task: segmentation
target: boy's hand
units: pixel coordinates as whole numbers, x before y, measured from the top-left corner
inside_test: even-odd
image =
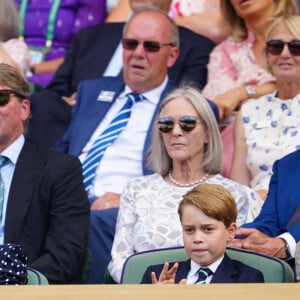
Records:
[[[158,281],[154,272],[151,273],[152,284],[160,284],[158,283],[167,284],[174,284],[175,282],[175,278],[178,267],[178,263],[175,263],[169,270],[169,263],[165,263],[163,268],[161,272]]]

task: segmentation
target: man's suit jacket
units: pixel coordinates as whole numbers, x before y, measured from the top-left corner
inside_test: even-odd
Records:
[[[122,37],[122,31],[125,23],[103,23],[98,25],[86,27],[76,34],[70,46],[63,63],[58,70],[49,86],[41,92],[34,93],[31,97],[31,109],[33,117],[29,123],[28,138],[34,143],[50,147],[61,138],[65,132],[70,122],[71,118],[70,107],[62,101],[61,96],[69,96],[76,91],[80,81],[90,79],[100,78],[105,70],[113,55],[116,48]],[[175,64],[169,71],[170,78],[176,85],[183,81],[192,82],[196,87],[203,88],[206,83],[207,73],[207,65],[210,53],[215,45],[212,41],[205,37],[194,33],[186,28],[180,27],[180,54]]]
[[[123,79],[112,77],[102,77],[104,78],[93,80],[89,80],[81,82],[78,89],[77,101],[71,124],[63,138],[54,148],[59,151],[65,152],[75,156],[79,156],[83,148],[89,140],[97,127],[102,120],[109,109],[120,94],[124,90],[125,86]],[[151,138],[152,134],[151,129],[157,110],[158,112],[159,104],[157,106],[151,122],[144,145],[143,158],[145,158],[151,142]],[[97,100],[99,95],[103,91],[110,91],[114,93],[114,96],[111,102],[101,101]],[[169,82],[161,95],[160,102],[161,102],[165,95],[173,89],[174,85]],[[142,158],[144,174],[149,174],[150,171],[147,168],[144,163],[144,159]]]
[[[10,189],[5,224],[5,243],[11,243],[20,244],[27,252],[29,265],[46,275],[50,283],[76,283],[81,281],[81,270],[86,251],[89,226],[89,206],[82,180],[82,170],[80,162],[77,158],[64,154],[40,148],[25,141],[24,146],[17,161]]]
[[[298,150],[276,161],[273,166],[273,174],[270,181],[268,194],[260,213],[252,223],[245,224],[241,227],[255,228],[261,231],[271,237],[275,237],[285,232],[289,232],[294,238],[297,243],[300,239],[300,226],[289,227],[288,223],[294,213],[297,206],[300,200],[300,187],[299,183],[300,173],[300,150]]]
[[[214,274],[212,278],[211,283],[247,283],[264,282],[263,274],[259,271],[253,268],[238,261],[230,259],[226,253],[224,258]],[[175,283],[179,283],[181,279],[186,279],[189,271],[190,271],[190,265],[191,261],[189,260],[183,262],[179,262],[179,266],[176,275],[175,279]],[[163,264],[160,265],[152,266],[148,267],[142,279],[141,283],[151,283],[151,272],[155,272],[158,279],[163,267]]]

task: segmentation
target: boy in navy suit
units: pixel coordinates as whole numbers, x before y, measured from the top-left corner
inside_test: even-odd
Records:
[[[146,270],[141,283],[184,283],[188,284],[201,283],[230,283],[265,282],[261,272],[242,263],[229,258],[225,252],[228,241],[234,238],[237,228],[235,221],[237,213],[235,202],[230,192],[220,185],[210,184],[200,184],[186,194],[180,204],[178,210],[182,226],[184,247],[190,259],[186,261],[174,263],[169,269],[169,262],[162,265],[151,266]],[[202,273],[206,275],[200,279]]]

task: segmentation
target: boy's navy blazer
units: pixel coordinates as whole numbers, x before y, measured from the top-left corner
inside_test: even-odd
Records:
[[[214,274],[212,278],[211,283],[255,283],[264,282],[263,274],[259,271],[236,260],[230,259],[226,253],[224,258]],[[181,262],[179,262],[179,266],[176,275],[175,279],[175,283],[179,283],[181,279],[186,279],[190,269],[191,259]],[[157,265],[148,267],[142,279],[141,283],[151,283],[151,272],[155,272],[157,279],[162,269],[164,264]]]

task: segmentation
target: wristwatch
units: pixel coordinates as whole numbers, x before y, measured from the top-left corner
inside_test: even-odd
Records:
[[[285,251],[286,257],[283,259],[286,260],[286,261],[291,259],[292,257],[291,253],[290,252],[289,246],[287,242],[284,238],[280,238],[283,242],[284,240],[285,246]]]
[[[245,88],[247,94],[249,98],[255,98],[257,94],[255,89],[254,86],[250,85],[246,85]]]

